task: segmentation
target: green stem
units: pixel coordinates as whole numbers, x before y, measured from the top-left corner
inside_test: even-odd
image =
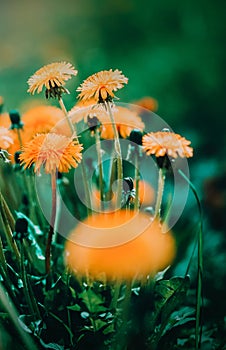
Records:
[[[8,313],[11,320],[14,325],[16,330],[25,346],[24,349],[28,350],[32,349],[33,350],[38,350],[37,346],[35,344],[29,334],[23,330],[20,323],[19,322],[19,316],[14,306],[4,288],[0,283],[0,301],[4,308],[7,312]]]
[[[46,271],[48,282],[47,284],[50,284],[51,260],[51,250],[52,238],[54,234],[54,230],[56,214],[56,174],[55,172],[51,174],[51,179],[52,199],[52,208],[50,224],[48,236],[47,241],[46,250],[45,254],[46,260],[45,264],[46,266]]]
[[[11,250],[15,255],[16,260],[18,264],[18,267],[20,264],[20,254],[17,245],[14,240],[13,237],[12,230],[9,224],[6,212],[5,211],[4,203],[2,199],[4,199],[0,191],[0,212],[2,217],[3,225],[4,232],[5,232],[8,244]]]
[[[90,193],[89,189],[88,182],[84,165],[84,162],[81,162],[81,167],[83,180],[84,186],[85,196],[87,207],[87,215],[90,215],[92,211],[91,208],[91,200]],[[66,118],[71,131],[72,137],[75,137],[77,141],[78,142],[79,142],[78,139],[76,129],[71,120],[68,116],[68,113],[65,106],[63,101],[61,97],[59,100],[59,102],[60,106]]]
[[[59,103],[62,110],[65,116],[67,121],[72,134],[73,135],[75,134],[76,136],[75,129],[73,123],[72,123],[70,118],[68,117],[68,113],[65,106],[62,98],[60,96],[59,101]]]
[[[101,212],[104,208],[103,201],[104,201],[103,176],[102,158],[101,153],[100,139],[99,130],[97,129],[96,128],[95,133],[96,145],[98,161],[99,171],[99,182],[100,200],[100,206]]]
[[[137,210],[139,209],[139,183],[140,177],[139,177],[138,160],[138,154],[136,150],[135,151],[135,176],[134,174],[135,178],[135,198],[134,209]]]
[[[17,134],[20,147],[21,150],[23,146],[23,142],[22,141],[20,129],[17,129]]]
[[[157,197],[156,201],[155,210],[154,218],[160,218],[161,212],[161,208],[163,193],[164,190],[165,176],[164,170],[161,168],[159,168],[159,172],[158,187]]]
[[[203,293],[203,282],[202,284],[203,278],[203,217],[202,208],[197,191],[195,187],[192,183],[187,177],[181,170],[178,170],[179,174],[184,178],[189,185],[196,199],[198,205],[199,215],[200,216],[198,234],[198,252],[197,261],[198,265],[197,282],[196,305],[196,314],[195,337],[195,348],[196,350],[200,349],[201,345],[202,331],[202,326],[201,317]],[[190,262],[189,265],[190,267]]]
[[[33,318],[34,319],[35,319],[35,315],[36,313],[33,307],[33,305],[30,297],[28,284],[26,271],[25,268],[24,252],[24,248],[23,243],[22,241],[20,247],[21,262],[20,266],[21,278],[23,282],[23,287],[24,295],[28,305],[29,310]]]
[[[113,114],[111,110],[111,107],[109,102],[105,102],[105,104],[107,108],[108,114],[109,114],[113,129],[115,141],[115,147],[117,166],[117,176],[119,183],[118,187],[117,188],[117,207],[120,208],[121,206],[122,194],[123,186],[122,182],[123,176],[123,172],[122,159],[121,148],[120,144],[118,131],[116,127],[116,125]]]

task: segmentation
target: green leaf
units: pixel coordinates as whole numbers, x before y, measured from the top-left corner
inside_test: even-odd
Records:
[[[90,313],[97,313],[102,312],[106,310],[106,307],[102,304],[104,303],[101,297],[94,292],[93,293],[92,289],[87,289],[89,290],[84,290],[83,292],[79,294],[79,298],[81,298],[87,309]]]
[[[67,306],[68,309],[74,311],[81,311],[81,306],[77,305],[79,304],[75,304],[71,306]]]

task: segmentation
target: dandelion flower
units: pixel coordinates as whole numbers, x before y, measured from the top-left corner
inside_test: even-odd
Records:
[[[128,84],[128,79],[118,69],[114,70],[110,69],[111,70],[107,70],[101,71],[92,75],[85,80],[77,89],[80,93],[78,97],[83,100],[89,100],[94,98],[95,102],[102,103],[105,101],[110,101],[115,97],[114,92],[122,88],[123,88],[124,84]]]
[[[105,274],[108,279],[115,279],[133,280],[134,278],[141,279],[163,269],[171,263],[175,256],[175,242],[170,232],[162,233],[160,223],[156,220],[152,223],[149,216],[143,213],[136,213],[132,211],[121,210],[113,213],[105,213],[97,214],[87,218],[84,222],[79,224],[69,235],[68,239],[65,246],[65,262],[77,275],[84,276],[88,273],[91,277],[96,279]]]
[[[175,133],[166,131],[160,132],[152,132],[147,134],[143,136],[143,148],[147,155],[154,155],[157,157],[161,157],[168,156],[173,158],[177,158],[178,156],[182,158],[188,158],[193,156],[193,149],[189,146],[191,142],[180,135]]]
[[[73,121],[78,122],[83,119],[87,123],[88,117],[96,117],[101,124],[101,132],[100,136],[104,139],[114,139],[114,132],[113,128],[108,112],[103,108],[94,105],[90,105],[85,108],[75,108],[76,106],[71,110],[69,114]],[[124,107],[116,106],[112,109],[112,113],[114,117],[115,124],[119,134],[123,138],[127,138],[130,134],[133,129],[137,129],[143,131],[145,126],[143,122],[139,116],[136,112]]]
[[[0,149],[4,149],[5,150],[9,148],[13,143],[13,137],[12,139],[10,131],[6,128],[1,126],[0,129]]]
[[[46,91],[46,97],[61,97],[62,92],[69,92],[63,87],[66,81],[70,79],[72,75],[76,76],[78,72],[74,68],[70,63],[62,62],[55,62],[42,67],[31,76],[28,80],[29,89],[27,91],[33,95],[37,89],[37,93],[41,92],[45,85]]]
[[[148,97],[144,97],[138,100],[134,101],[134,104],[140,107],[147,109],[147,110],[155,112],[158,108],[158,101],[152,97],[146,96]]]
[[[62,172],[68,172],[71,167],[76,168],[81,160],[82,156],[81,152],[83,147],[75,141],[63,135],[59,135],[54,133],[47,134],[39,134],[34,137],[31,141],[24,146],[22,154],[20,156],[20,160],[26,169],[35,163],[34,171],[39,173],[41,166],[44,166],[45,172],[51,174],[57,171]]]

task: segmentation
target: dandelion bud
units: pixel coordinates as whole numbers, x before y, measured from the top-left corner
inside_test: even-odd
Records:
[[[129,140],[134,143],[138,145],[142,145],[142,140],[143,134],[140,130],[136,129],[135,129],[133,130],[132,130],[129,136]]]
[[[19,112],[16,110],[12,110],[9,112],[9,116],[11,121],[11,125],[10,129],[22,129],[24,124],[21,121]]]
[[[18,218],[16,221],[15,226],[15,230],[13,236],[14,238],[18,240],[22,240],[28,236],[28,221],[24,218]]]

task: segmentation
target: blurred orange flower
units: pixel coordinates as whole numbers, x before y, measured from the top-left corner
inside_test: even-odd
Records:
[[[35,72],[28,80],[29,89],[27,91],[32,94],[34,94],[37,89],[37,93],[41,92],[44,86],[46,87],[46,90],[50,90],[53,88],[58,87],[62,87],[66,83],[64,82],[70,79],[72,75],[77,75],[77,70],[75,70],[73,66],[69,63],[63,62],[56,62],[44,66]]]
[[[193,156],[193,149],[189,146],[191,142],[185,139],[185,138],[178,134],[172,132],[164,131],[162,132],[152,132],[147,134],[143,136],[143,148],[147,155],[153,154],[157,157],[162,157],[166,155],[174,158],[178,158],[178,154],[181,158],[188,158]]]
[[[13,145],[13,139],[11,135],[11,133],[7,128],[0,126],[0,151],[1,149],[5,150],[9,148],[12,143]]]
[[[149,97],[147,96],[133,102],[136,105],[146,109],[154,112],[155,111],[158,109],[158,101],[155,99],[151,97]]]
[[[140,279],[144,278],[148,275],[152,275],[168,266],[173,260],[175,256],[175,243],[171,232],[162,233],[160,223],[156,220],[152,223],[148,215],[131,211],[121,210],[113,213],[107,213],[97,214],[87,218],[84,222],[79,224],[70,234],[65,246],[65,263],[77,274],[84,277],[87,273],[93,278],[98,278],[104,273],[108,279],[119,279],[132,280],[133,278]]]
[[[53,106],[40,105],[32,108],[23,114],[22,119],[24,125],[23,129],[20,129],[20,133],[22,141],[24,145],[28,142],[38,133],[47,133],[51,131],[54,127],[60,120],[64,120],[65,116],[61,109]],[[11,161],[14,162],[14,154],[21,149],[20,144],[18,139],[17,130],[12,130],[11,135],[13,139],[13,143],[8,150],[11,155]],[[10,127],[10,119],[8,114],[4,113],[0,118],[0,125],[3,125],[8,128]],[[58,133],[58,131],[53,131]]]
[[[114,132],[110,118],[108,113],[105,109],[98,106],[93,105],[93,100],[89,108],[88,102],[85,108],[78,108],[77,105],[69,112],[69,116],[71,117],[74,122],[80,122],[83,118],[86,123],[88,117],[96,117],[100,121],[101,125],[101,132],[100,136],[104,139],[114,139]],[[112,114],[113,114],[116,126],[118,130],[119,134],[122,138],[127,138],[130,134],[133,129],[137,129],[143,131],[145,126],[142,120],[137,113],[127,108],[120,106],[115,106],[112,110]]]
[[[128,84],[128,79],[118,69],[114,70],[110,69],[110,70],[101,71],[92,75],[85,80],[77,89],[80,93],[78,97],[83,100],[89,100],[93,98],[97,102],[111,101],[114,96],[114,92],[119,89],[123,88],[124,84]]]
[[[20,156],[20,160],[26,169],[35,163],[34,171],[39,173],[41,166],[44,166],[46,173],[52,173],[58,170],[61,172],[68,172],[71,167],[76,168],[81,160],[82,156],[81,152],[83,147],[75,141],[65,136],[52,133],[47,134],[40,134],[36,135],[33,139],[24,146],[22,154]]]
[[[150,205],[153,204],[153,203],[155,199],[155,191],[153,187],[146,181],[144,180],[140,180],[139,183],[139,196],[140,204],[144,206]],[[134,186],[135,188],[135,183]]]

